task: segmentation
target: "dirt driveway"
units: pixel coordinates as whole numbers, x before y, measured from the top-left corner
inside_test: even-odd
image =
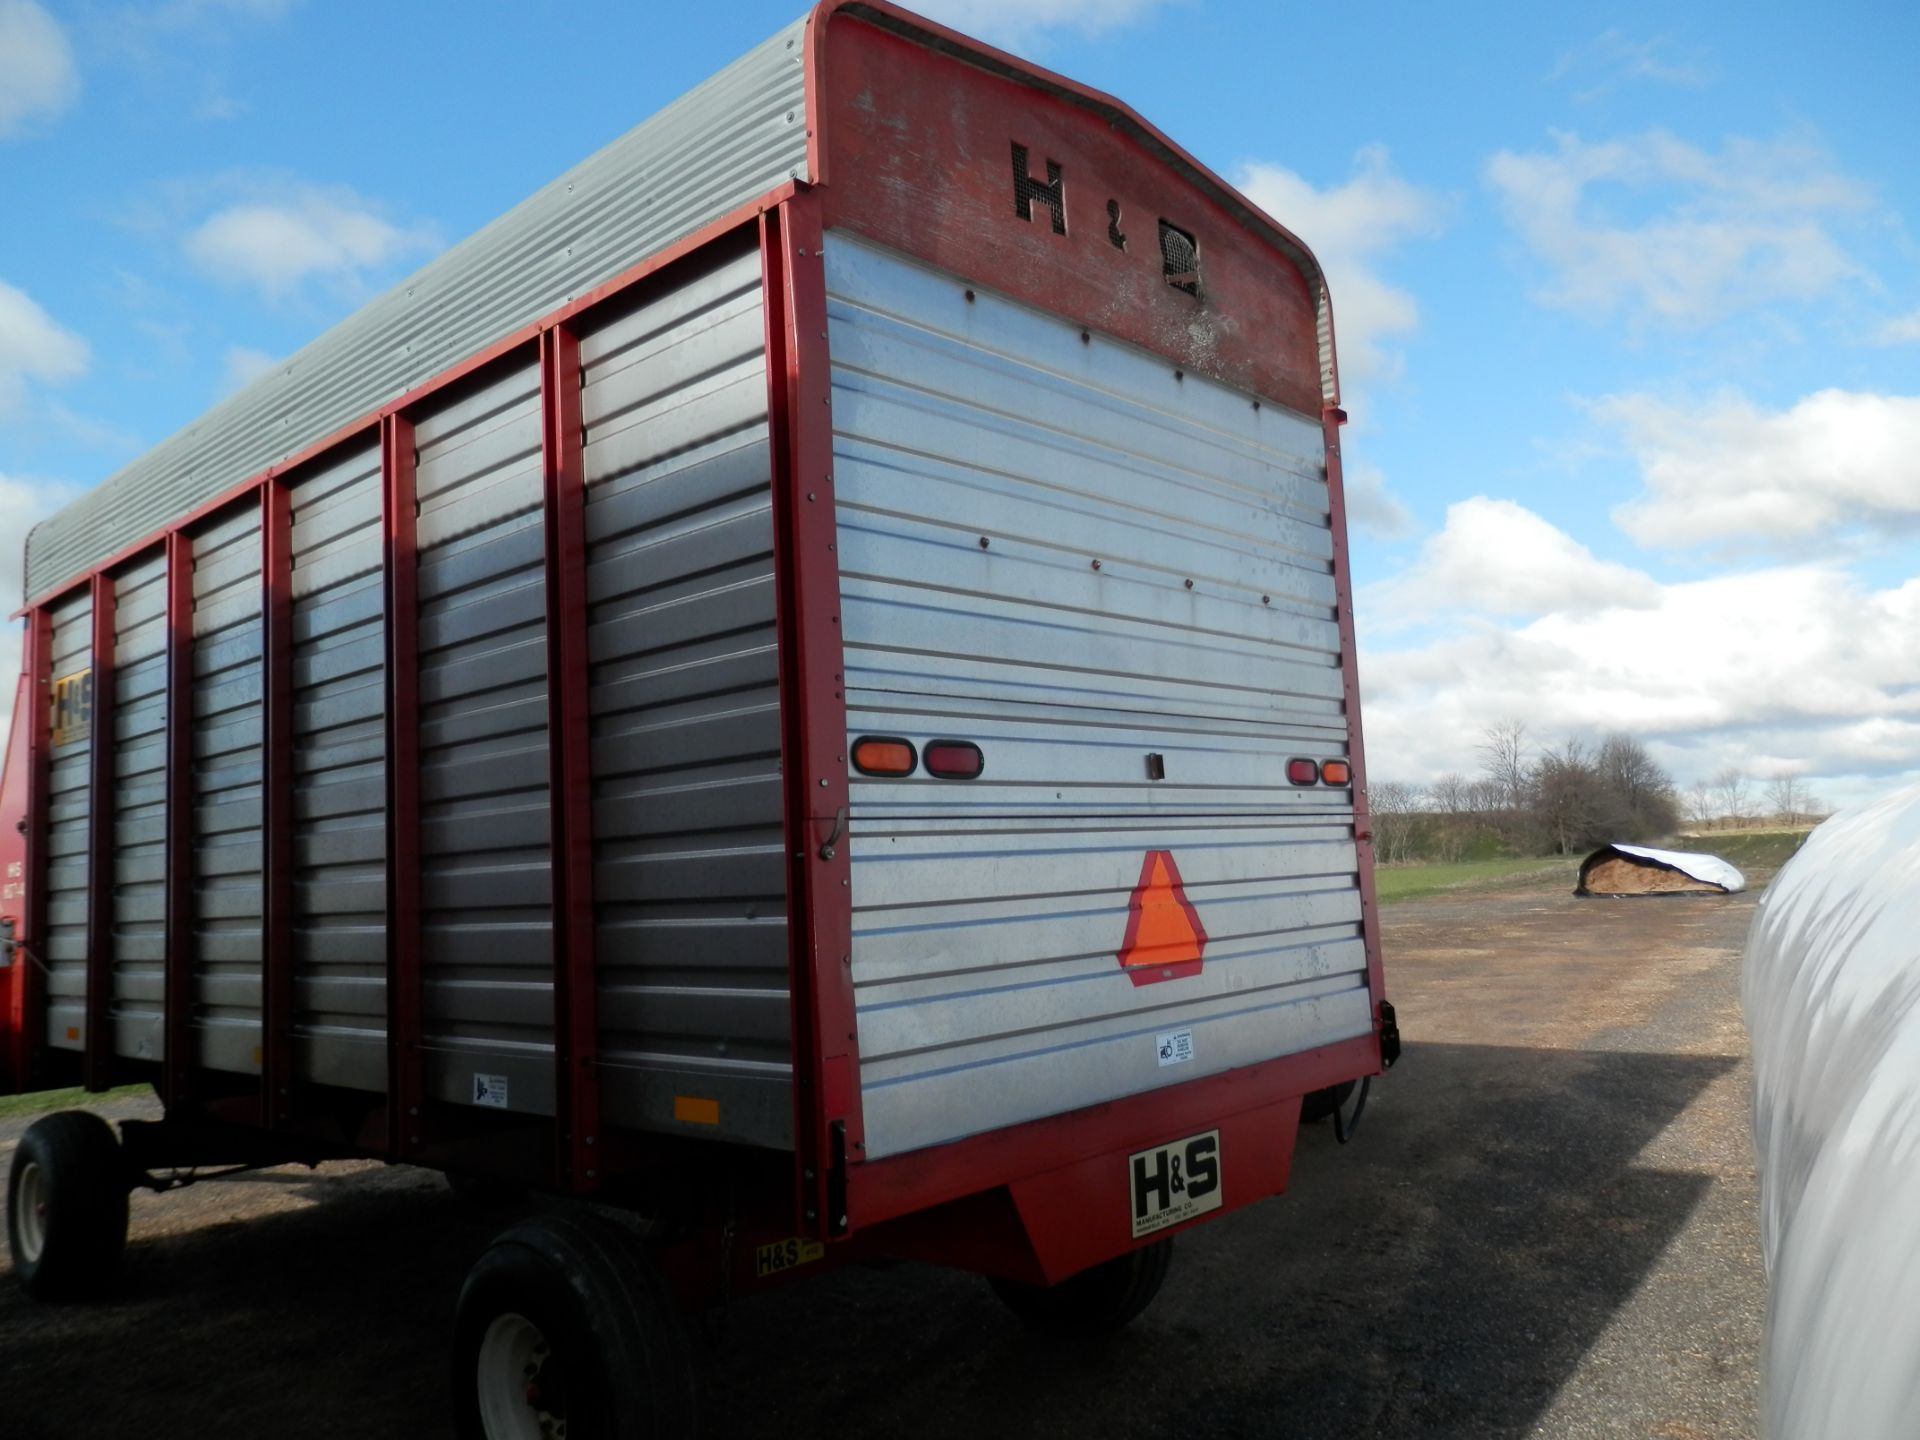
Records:
[[[1343,1149],[1324,1125],[1303,1135],[1290,1194],[1184,1236],[1163,1296],[1127,1333],[1094,1347],[1061,1349],[1029,1339],[974,1279],[912,1264],[845,1271],[738,1305],[715,1326],[705,1357],[709,1434],[750,1437],[1274,1436],[1591,1436],[1729,1440],[1755,1433],[1757,1344],[1763,1297],[1746,1108],[1748,1080],[1737,996],[1738,955],[1753,898],[1576,901],[1553,888],[1407,902],[1385,912],[1389,985],[1408,1043],[1403,1063],[1375,1093],[1360,1134]],[[443,1436],[447,1319],[465,1268],[503,1221],[452,1198],[432,1175],[400,1168],[338,1164],[135,1198],[127,1296],[94,1307],[38,1307],[0,1278],[0,1434],[15,1440],[81,1436]],[[0,1122],[0,1160],[24,1126]]]

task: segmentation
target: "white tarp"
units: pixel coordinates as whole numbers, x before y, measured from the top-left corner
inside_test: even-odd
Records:
[[[1696,880],[1721,887],[1729,893],[1738,893],[1746,889],[1746,879],[1738,868],[1717,856],[1701,853],[1671,851],[1618,843],[1607,847],[1626,855],[1644,858],[1672,867]]]
[[[1746,948],[1743,996],[1754,1056],[1755,1138],[1760,1168],[1762,1244],[1770,1279],[1763,1367],[1765,1432],[1776,1440],[1892,1440],[1920,1435],[1920,786],[1838,816],[1819,827],[1770,885],[1756,912]]]

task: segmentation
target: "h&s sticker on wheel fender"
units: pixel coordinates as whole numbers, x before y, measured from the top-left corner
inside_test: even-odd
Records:
[[[825,1246],[818,1242],[796,1237],[761,1245],[755,1250],[755,1278],[760,1278],[820,1260],[825,1254]]]
[[[1132,1154],[1127,1160],[1133,1238],[1138,1238],[1185,1222],[1221,1207],[1223,1197],[1219,1132],[1215,1130]]]

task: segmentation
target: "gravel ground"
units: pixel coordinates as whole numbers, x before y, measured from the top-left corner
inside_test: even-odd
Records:
[[[1086,1348],[1039,1344],[1011,1322],[976,1279],[911,1264],[849,1269],[739,1304],[707,1326],[703,1354],[709,1435],[750,1437],[1267,1436],[1652,1437],[1656,1440],[1732,1440],[1754,1434],[1763,1283],[1757,1251],[1745,1040],[1737,1003],[1738,956],[1753,897],[1586,901],[1541,888],[1410,901],[1386,911],[1388,978],[1408,1048],[1345,1149],[1325,1125],[1303,1133],[1290,1193],[1185,1235],[1161,1299],[1122,1336]],[[127,1293],[111,1304],[41,1307],[0,1278],[0,1433],[10,1440],[107,1435],[444,1436],[447,1319],[465,1269],[503,1219],[451,1197],[433,1174],[377,1164],[336,1164],[135,1197]],[[25,1121],[0,1122],[0,1160],[8,1157]],[[152,1113],[150,1103],[118,1101],[109,1114]]]

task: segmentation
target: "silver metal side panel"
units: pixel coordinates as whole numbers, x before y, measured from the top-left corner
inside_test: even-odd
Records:
[[[759,256],[753,252],[581,337],[589,573],[596,922],[604,1114],[611,1123],[673,1131],[676,1095],[719,1102],[719,1124],[700,1133],[780,1147],[791,1144],[791,1069],[767,395]]]
[[[48,856],[44,882],[47,910],[44,946],[47,1044],[55,1048],[81,1050],[84,1042],[88,908],[91,762],[89,735],[83,728],[75,737],[51,747],[48,780]],[[55,682],[91,668],[92,596],[84,592],[53,610],[50,678]]]
[[[311,446],[512,332],[792,178],[808,180],[803,21],[794,23],[345,320],[190,426],[34,529],[27,543],[26,594],[36,595],[155,530],[169,520]],[[484,140],[475,140],[475,163],[484,163]]]
[[[1350,791],[1288,786],[1287,758],[1344,756],[1347,744],[1321,435],[1317,422],[1174,369],[1160,360],[837,234],[827,245],[842,611],[851,733],[978,742],[986,770],[976,782],[853,778],[850,831],[856,987],[867,1156],[878,1158],[1174,1084],[1367,1033],[1370,1023]],[[1208,938],[1200,973],[1136,986],[1118,958],[1145,859],[1169,850]],[[1162,1065],[1160,1038],[1185,1030],[1192,1059]],[[1148,754],[1163,756],[1165,779],[1148,780]]]
[[[526,363],[461,395],[416,422],[422,945],[427,1086],[442,1100],[472,1104],[478,1075],[505,1077],[507,1109],[536,1113],[553,1112],[551,868],[545,577],[538,368]]]
[[[115,574],[113,873],[111,1013],[115,1054],[143,1060],[159,1060],[164,1050],[163,999],[165,957],[165,850],[166,826],[167,598],[165,553],[159,552]]]
[[[300,1074],[320,1083],[372,1090],[386,1087],[386,802],[383,523],[379,449],[370,445],[290,484],[291,552],[292,780],[294,1044]]]
[[[201,1064],[212,1069],[256,1074],[260,1071],[263,925],[263,605],[259,503],[251,497],[197,528],[193,534],[192,703],[193,707],[192,1026]]]

